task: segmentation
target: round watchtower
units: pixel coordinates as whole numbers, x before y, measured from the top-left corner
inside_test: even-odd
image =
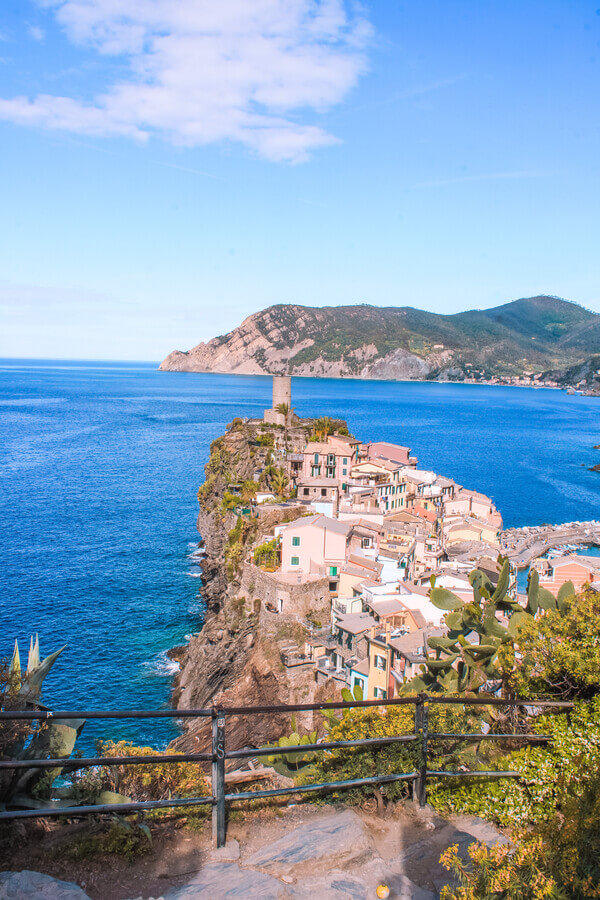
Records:
[[[290,410],[291,406],[291,376],[287,375],[273,375],[273,396],[272,407],[275,411],[279,405],[284,403]]]

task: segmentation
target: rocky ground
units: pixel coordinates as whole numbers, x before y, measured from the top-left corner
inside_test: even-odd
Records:
[[[118,900],[125,898],[163,898],[167,900],[269,900],[330,898],[334,900],[370,900],[381,882],[389,885],[391,900],[434,900],[451,878],[439,863],[440,854],[450,845],[457,844],[464,853],[475,839],[490,843],[507,840],[490,825],[476,818],[459,817],[446,821],[429,808],[421,810],[408,803],[399,805],[384,818],[340,806],[324,808],[290,803],[277,816],[253,817],[229,825],[227,846],[219,850],[211,849],[208,829],[201,835],[180,831],[170,840],[155,847],[153,854],[134,863],[101,860],[97,866],[60,868],[39,864],[45,857],[38,852],[29,855],[26,867],[19,863],[0,875],[0,900],[32,897],[59,900]],[[30,871],[40,867],[47,877]]]

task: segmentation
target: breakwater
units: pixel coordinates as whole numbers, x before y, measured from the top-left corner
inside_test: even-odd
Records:
[[[525,568],[535,559],[543,555],[550,550],[565,545],[585,545],[600,546],[600,521],[592,520],[585,522],[577,521],[553,525],[529,526],[508,529],[503,532],[501,538],[502,551],[517,568]]]

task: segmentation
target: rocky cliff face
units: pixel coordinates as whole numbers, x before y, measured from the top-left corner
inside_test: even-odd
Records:
[[[295,305],[277,305],[250,316],[230,333],[200,344],[188,351],[173,351],[160,365],[161,370],[249,374],[287,374],[322,377],[356,377],[376,379],[482,379],[497,375],[521,375],[528,370],[545,371],[552,365],[565,369],[600,351],[600,316],[572,303],[553,297],[537,297],[515,301],[490,310],[474,310],[454,315],[439,315],[410,308],[358,306],[311,308]]]
[[[331,695],[331,691],[317,689],[312,670],[286,669],[280,660],[281,643],[308,634],[299,623],[265,621],[253,598],[245,595],[238,571],[232,571],[227,562],[232,530],[237,522],[234,515],[223,511],[222,502],[228,482],[247,480],[268,461],[269,445],[256,444],[256,437],[264,441],[265,429],[238,425],[214,442],[206,469],[206,480],[199,493],[201,507],[197,525],[206,553],[203,562],[203,584],[201,590],[207,605],[206,619],[201,632],[176,653],[181,668],[174,681],[173,702],[179,708],[201,708],[209,706],[270,706],[298,702],[311,702]],[[242,716],[228,720],[227,743],[229,749],[263,745],[289,731],[289,717],[268,715],[251,718]],[[210,746],[209,724],[206,720],[184,720],[184,735],[174,742],[174,747],[195,752]],[[303,427],[289,429],[287,439],[293,447],[303,445],[306,433]],[[261,539],[261,524],[247,525],[249,537],[255,541]],[[273,430],[274,440],[281,440],[281,432]],[[268,522],[271,527],[277,516],[274,511]],[[306,716],[306,727],[311,726],[312,718]]]

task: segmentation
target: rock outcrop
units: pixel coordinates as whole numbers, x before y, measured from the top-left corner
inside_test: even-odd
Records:
[[[238,519],[234,514],[223,510],[223,499],[229,483],[248,480],[267,463],[271,449],[266,434],[271,434],[274,442],[283,439],[282,431],[237,421],[212,445],[204,483],[199,491],[200,511],[197,524],[205,552],[202,563],[202,594],[206,604],[206,616],[202,631],[176,652],[181,666],[174,682],[173,701],[178,708],[203,708],[209,706],[273,706],[290,703],[309,703],[331,698],[332,691],[316,686],[312,668],[285,669],[280,656],[282,642],[289,642],[291,634],[308,636],[308,631],[300,623],[267,613],[248,588],[248,582],[242,578],[243,564],[232,564],[232,533]],[[289,731],[289,717],[268,714],[255,717],[229,717],[227,725],[227,749],[263,745]],[[279,522],[297,517],[302,510],[275,508],[261,518],[242,522],[239,538],[244,554]],[[173,743],[176,748],[197,751],[210,745],[209,722],[202,720],[184,720],[185,733]],[[285,439],[290,450],[304,446],[308,424],[287,428]],[[309,728],[312,724],[312,715],[307,714],[299,723]]]

